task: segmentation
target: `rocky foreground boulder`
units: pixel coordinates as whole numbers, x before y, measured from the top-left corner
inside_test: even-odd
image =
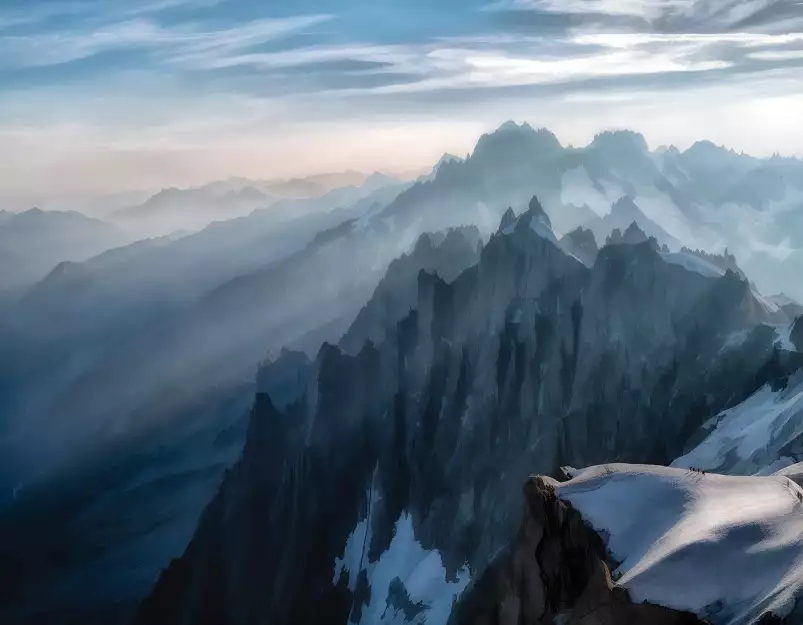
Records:
[[[604,544],[599,535],[585,523],[579,512],[558,497],[551,478],[536,476],[529,479],[524,486],[525,511],[523,521],[515,539],[466,593],[452,614],[450,625],[534,625],[558,623],[565,625],[693,625],[703,623],[694,614],[649,604],[634,604],[625,589],[616,586],[612,580]]]

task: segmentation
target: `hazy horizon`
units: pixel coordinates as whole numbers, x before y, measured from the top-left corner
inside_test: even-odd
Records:
[[[330,168],[288,170],[288,173],[272,175],[267,171],[263,175],[257,164],[243,170],[221,171],[220,175],[210,171],[205,177],[179,176],[165,180],[164,184],[145,185],[117,188],[87,190],[76,193],[57,191],[52,194],[23,196],[16,198],[12,196],[6,197],[0,186],[0,202],[6,202],[0,209],[12,212],[20,212],[34,208],[41,208],[45,210],[82,210],[82,202],[96,204],[108,199],[118,199],[121,205],[140,202],[143,198],[170,188],[196,188],[219,181],[241,178],[256,181],[280,181],[344,173],[351,171],[366,175],[380,173],[403,180],[412,180],[427,173],[444,155],[451,154],[462,158],[472,153],[478,139],[484,134],[493,132],[504,123],[511,121],[518,124],[528,124],[535,129],[545,129],[554,133],[563,147],[583,148],[590,144],[597,135],[604,132],[633,131],[643,135],[650,151],[672,147],[685,151],[695,143],[710,142],[719,147],[750,156],[761,158],[776,156],[803,159],[803,153],[784,153],[776,150],[765,153],[739,149],[725,143],[714,141],[705,136],[691,138],[687,141],[675,141],[663,142],[653,141],[636,127],[614,126],[591,130],[590,134],[573,141],[549,126],[536,124],[526,119],[504,119],[499,123],[479,130],[473,135],[468,135],[453,144],[434,147],[431,154],[423,155],[418,163],[401,163],[396,167],[372,167],[368,159],[363,167],[345,165],[337,169],[337,161],[333,162]]]
[[[803,624],[803,58],[803,0],[1,0],[0,17],[0,532],[0,625],[458,625],[576,623],[731,625]]]
[[[31,3],[11,0],[0,12],[0,156],[6,164],[0,176],[0,203],[16,208],[137,189],[193,186],[235,175],[253,178],[277,178],[344,170],[416,171],[435,162],[443,152],[466,154],[479,136],[511,118],[551,129],[564,144],[585,144],[601,129],[626,127],[643,133],[652,147],[672,143],[682,149],[700,138],[755,155],[803,155],[803,124],[795,123],[803,104],[798,86],[803,65],[803,4],[782,0],[732,4],[715,0],[657,0],[652,2],[517,0],[395,4],[312,0],[301,6],[279,3],[257,6],[238,0],[124,0],[111,5],[94,0]]]

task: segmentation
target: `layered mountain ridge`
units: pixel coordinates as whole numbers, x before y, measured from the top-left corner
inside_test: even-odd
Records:
[[[666,261],[650,243],[604,246],[591,269],[561,250],[542,205],[535,198],[521,215],[507,215],[481,252],[479,262],[448,282],[435,274],[419,273],[416,306],[396,323],[395,332],[351,355],[332,345],[323,346],[295,400],[280,411],[265,394],[256,399],[244,454],[208,508],[185,555],[171,564],[140,611],[139,623],[276,623],[415,622],[446,623],[454,599],[484,570],[515,533],[520,507],[519,485],[533,472],[554,473],[564,464],[587,465],[613,460],[666,463],[678,455],[706,416],[739,401],[793,365],[779,354],[767,325],[771,315],[755,298],[749,284],[731,271],[715,279]],[[744,330],[746,341],[722,354],[730,335]],[[421,587],[420,574],[441,591],[433,595]],[[419,559],[402,564],[400,552]],[[250,589],[256,581],[271,594]]]
[[[0,620],[52,623],[124,622],[169,559],[181,554],[218,483],[240,453],[251,421],[246,456],[256,458],[282,438],[272,463],[232,469],[185,557],[175,565],[149,601],[148,618],[194,619],[219,587],[228,589],[208,610],[228,623],[273,616],[280,622],[322,622],[325,607],[353,622],[445,622],[453,601],[478,577],[519,525],[520,485],[529,474],[616,460],[667,464],[691,453],[694,467],[729,472],[769,471],[801,461],[797,378],[801,332],[796,286],[799,161],[745,157],[711,145],[652,152],[637,133],[607,131],[585,148],[564,147],[550,132],[510,123],[484,136],[466,159],[445,157],[428,176],[411,185],[380,179],[301,200],[281,200],[241,218],[214,224],[199,233],[142,241],[81,262],[62,263],[31,289],[4,298],[0,318],[0,444],[0,527],[10,539],[3,560],[14,581],[1,596]],[[323,505],[339,513],[313,547],[302,542],[321,528]],[[272,579],[290,600],[255,596]],[[307,600],[305,580],[311,580],[319,606]],[[72,591],[83,583],[97,590],[87,596]],[[745,423],[756,424],[746,439],[736,431]],[[243,199],[263,202],[248,189]],[[257,393],[252,419],[245,413]],[[760,292],[792,294],[766,298]]]

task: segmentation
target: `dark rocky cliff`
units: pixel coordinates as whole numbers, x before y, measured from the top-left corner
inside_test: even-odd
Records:
[[[557,622],[567,625],[703,625],[694,614],[672,610],[660,606],[632,603],[625,589],[615,586],[612,580],[602,539],[584,521],[572,506],[558,498],[549,478],[536,476],[527,480],[524,487],[524,514],[516,538],[490,565],[473,586],[468,589],[452,613],[449,625],[550,625]]]
[[[479,261],[450,282],[424,271],[418,275],[416,306],[397,321],[374,327],[392,328],[379,343],[367,342],[354,356],[327,344],[312,365],[305,389],[282,411],[264,394],[257,397],[242,461],[230,472],[207,510],[185,555],[171,564],[140,611],[138,624],[323,624],[368,622],[368,614],[402,614],[400,622],[436,622],[469,577],[476,581],[516,533],[520,520],[520,485],[534,472],[549,474],[564,464],[580,466],[612,461],[665,463],[678,454],[703,420],[747,396],[781,369],[770,333],[754,331],[741,344],[728,348],[729,336],[763,321],[748,285],[733,273],[715,280],[665,262],[651,244],[605,246],[591,269],[559,249],[548,229],[549,221],[535,199],[527,212],[503,225],[482,250]],[[434,572],[427,588],[443,588],[442,597],[423,592],[417,566]],[[421,559],[408,566],[388,564],[398,551]],[[568,584],[579,593],[581,581]]]

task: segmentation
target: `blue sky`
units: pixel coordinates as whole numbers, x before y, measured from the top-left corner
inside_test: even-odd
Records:
[[[0,169],[0,202],[19,203],[78,197],[117,190],[193,184],[233,174],[268,177],[347,168],[403,170],[423,167],[444,151],[466,152],[480,133],[510,118],[551,127],[564,142],[584,143],[599,129],[628,126],[643,132],[652,145],[671,142],[682,146],[704,137],[750,152],[803,154],[803,3],[799,0],[405,0],[304,0],[292,2],[223,0],[4,0],[0,5],[0,156],[9,166]]]

